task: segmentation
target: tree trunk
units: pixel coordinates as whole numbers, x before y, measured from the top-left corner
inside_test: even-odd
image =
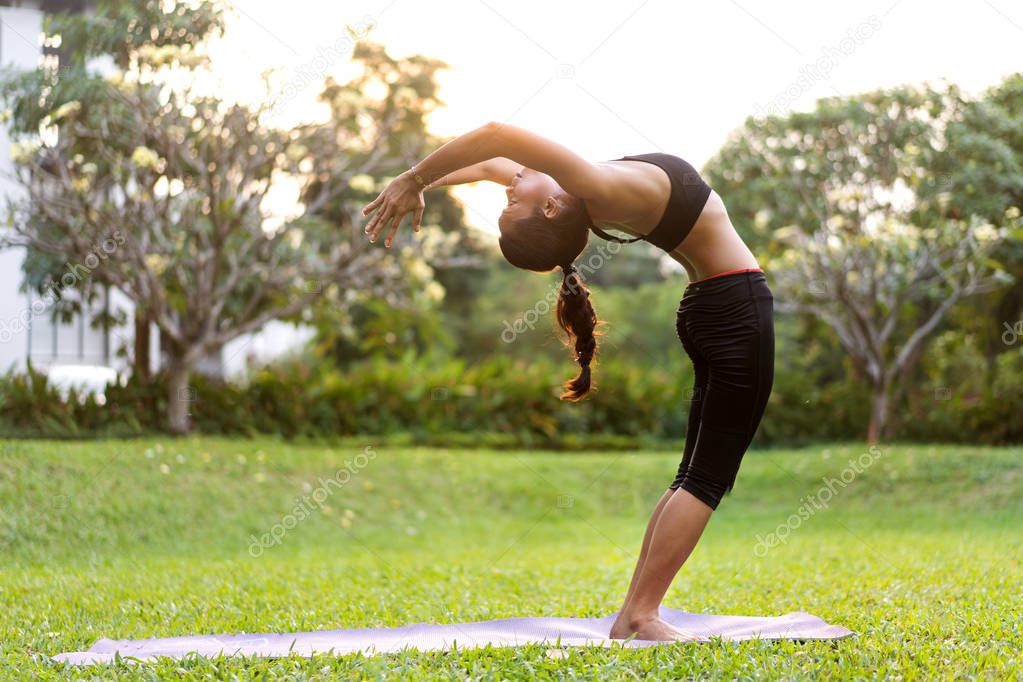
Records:
[[[148,318],[139,315],[137,309],[134,324],[134,352],[133,373],[135,377],[143,381],[149,380],[150,374],[150,323]]]
[[[886,381],[872,386],[871,410],[868,428],[867,441],[870,445],[876,444],[884,437],[888,419],[889,403],[889,386]]]
[[[190,426],[190,412],[195,399],[194,390],[189,387],[189,377],[192,367],[180,359],[174,358],[167,364],[167,386],[168,390],[167,417],[168,430],[177,435],[182,435],[188,433]]]

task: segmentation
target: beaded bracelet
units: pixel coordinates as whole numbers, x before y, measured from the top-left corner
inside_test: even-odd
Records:
[[[418,164],[413,164],[409,170],[412,176],[420,187],[426,187],[428,183],[426,183],[416,169]]]

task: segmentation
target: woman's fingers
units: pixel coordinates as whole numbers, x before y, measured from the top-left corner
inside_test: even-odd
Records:
[[[362,214],[365,216],[377,206],[379,205],[383,198],[383,192],[377,198],[365,206],[363,210],[362,209]]]
[[[368,234],[370,231],[374,222],[379,215],[380,211],[378,211],[376,215],[373,216],[367,220],[365,228],[365,232]],[[363,210],[363,215],[366,215],[367,211],[372,210],[369,208],[373,205],[369,203]]]
[[[392,225],[389,226],[389,230],[384,242],[385,247],[390,247],[404,217],[404,212],[397,211]]]
[[[381,235],[385,236],[385,247],[391,247],[405,215],[411,213],[413,227],[416,232],[420,231],[422,217],[424,213],[425,205],[421,198],[415,206],[400,206],[411,202],[400,202],[396,200],[388,200],[382,195],[366,206],[363,210],[363,215],[375,209],[376,211],[365,227],[365,233],[369,236],[370,242],[375,242]]]
[[[369,226],[367,226],[367,233],[369,234],[371,242],[375,242],[390,216],[391,212],[390,206],[384,206],[375,214]]]
[[[372,233],[373,227],[375,223],[379,218],[382,212],[379,211],[367,221],[365,228],[365,233],[370,236],[371,241],[372,239]]]
[[[413,214],[412,222],[414,230],[417,234],[420,230],[421,220],[424,212],[425,206],[421,205],[416,208]]]
[[[375,227],[373,240],[374,242],[386,234],[390,225],[393,221],[398,211],[394,210],[389,210],[386,216],[380,220],[376,227]]]

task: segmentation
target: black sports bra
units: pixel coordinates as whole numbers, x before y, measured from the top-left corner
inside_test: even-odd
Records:
[[[664,153],[657,152],[622,157],[615,160],[635,160],[647,162],[661,167],[669,176],[671,187],[669,201],[660,220],[654,229],[647,235],[630,239],[615,237],[595,226],[590,227],[597,235],[607,240],[622,243],[630,243],[641,240],[645,240],[667,252],[673,251],[686,237],[699,217],[711,193],[711,189],[692,165],[677,156]]]

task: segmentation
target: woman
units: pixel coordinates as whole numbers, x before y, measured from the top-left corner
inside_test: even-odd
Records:
[[[773,298],[763,271],[732,225],[722,200],[687,162],[670,154],[651,153],[592,163],[558,143],[509,124],[488,123],[445,144],[390,183],[378,197],[364,208],[363,215],[376,211],[365,228],[373,242],[383,233],[389,248],[404,216],[411,212],[413,228],[418,232],[424,206],[423,192],[438,186],[488,180],[507,186],[508,204],[499,218],[501,251],[511,264],[529,270],[546,273],[560,266],[564,272],[556,318],[574,343],[579,372],[562,398],[578,401],[590,388],[590,365],[596,351],[594,328],[599,322],[573,263],[587,245],[589,231],[618,242],[603,229],[615,228],[658,246],[684,266],[690,278],[676,314],[676,331],[694,366],[695,378],[683,457],[675,478],[656,505],[649,522],[625,601],[608,635],[614,639],[673,640],[694,639],[658,618],[659,606],[671,582],[692,551],[724,494],[731,490],[742,459],[758,427],[773,385],[774,361]]]

